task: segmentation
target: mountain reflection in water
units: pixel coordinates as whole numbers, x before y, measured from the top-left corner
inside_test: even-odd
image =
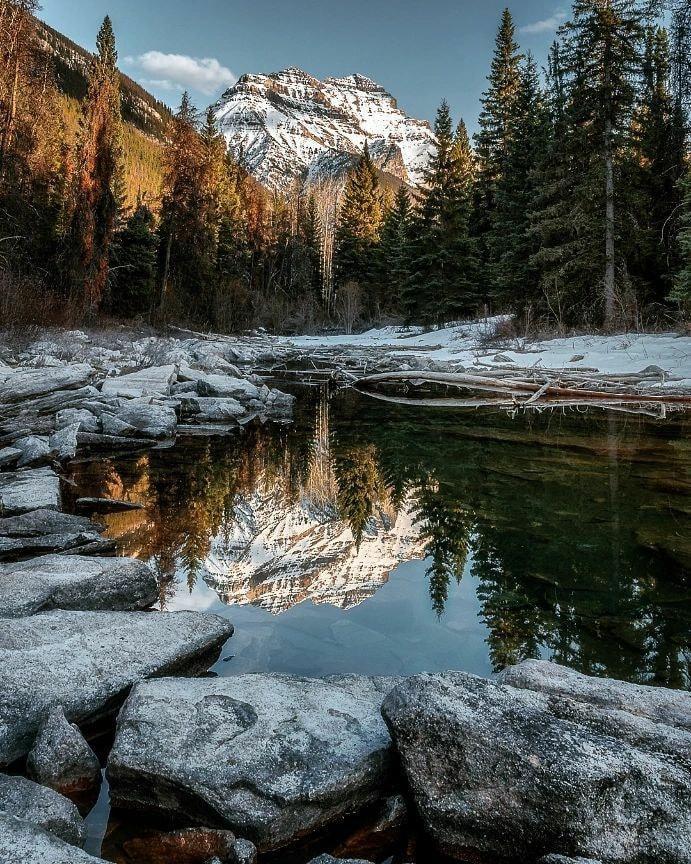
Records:
[[[272,626],[275,644],[259,664],[255,645],[232,671],[359,672],[403,673],[452,667],[485,674],[529,657],[548,657],[586,672],[676,687],[691,687],[691,587],[691,448],[688,419],[681,415],[666,423],[606,413],[522,416],[391,405],[348,392],[302,389],[294,425],[254,425],[226,438],[191,438],[139,456],[76,465],[73,474],[79,494],[141,501],[145,509],[102,517],[123,552],[148,560],[159,576],[161,608],[224,608],[239,628],[229,647],[247,645],[240,622],[250,631]],[[287,634],[303,628],[303,650],[319,654],[327,626],[337,659],[305,660]],[[384,651],[397,651],[395,663],[384,661]]]

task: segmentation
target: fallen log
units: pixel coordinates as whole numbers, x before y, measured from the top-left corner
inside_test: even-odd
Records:
[[[361,378],[353,386],[360,388],[388,382],[406,383],[416,386],[429,383],[442,384],[461,388],[506,393],[516,396],[541,391],[541,395],[555,399],[566,399],[582,401],[640,402],[691,405],[691,395],[673,394],[659,395],[637,392],[612,392],[608,390],[596,390],[574,387],[567,387],[514,380],[494,379],[489,377],[458,373],[407,371],[382,373]]]

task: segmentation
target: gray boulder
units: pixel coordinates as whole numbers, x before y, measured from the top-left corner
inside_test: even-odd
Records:
[[[246,409],[236,399],[230,398],[196,397],[192,398],[182,398],[182,407],[183,413],[197,416],[201,420],[209,422],[232,422],[245,415]]]
[[[498,677],[499,682],[518,688],[532,690],[558,696],[563,696],[601,708],[622,711],[628,714],[649,719],[655,722],[691,731],[691,693],[664,688],[633,684],[606,678],[592,677],[548,661],[528,660],[520,664],[507,668]]]
[[[15,466],[19,460],[22,454],[22,451],[15,447],[5,447],[0,449],[0,468]]]
[[[234,843],[232,859],[234,864],[256,864],[258,857],[258,852],[256,846],[252,842],[241,838],[237,838]]]
[[[48,510],[38,510],[17,516],[0,519],[0,561],[12,560],[55,552],[74,550],[81,547],[104,543],[106,548],[112,547],[112,541],[102,541],[99,533],[104,529],[85,518]]]
[[[175,411],[172,407],[161,405],[138,403],[126,406],[117,412],[117,419],[135,429],[140,436],[156,439],[170,438],[174,436],[177,424],[177,419]]]
[[[16,618],[34,614],[47,609],[100,610],[136,610],[151,606],[158,597],[157,581],[149,567],[135,559],[125,558],[95,558],[65,555],[48,555],[0,568],[0,618]]]
[[[688,864],[691,860],[691,808],[690,733],[624,711],[601,708],[564,697],[513,688],[461,673],[415,676],[394,689],[384,702],[383,713],[394,738],[422,823],[445,853],[458,856],[470,849],[480,854],[530,861],[553,852],[604,860],[610,864]]]
[[[37,436],[31,435],[15,441],[13,446],[21,451],[21,455],[17,464],[19,468],[36,466],[45,463],[49,460],[50,452],[48,438],[41,436]]]
[[[68,721],[61,706],[55,706],[48,714],[39,729],[33,746],[27,757],[27,772],[33,780],[68,797],[81,793],[90,792],[96,788],[100,779],[100,765],[97,757],[76,726]]]
[[[21,369],[16,371],[0,383],[0,404],[7,403],[20,403],[57,391],[68,390],[82,387],[88,384],[93,374],[92,368],[85,364],[73,364],[52,368],[30,369]]]
[[[55,424],[56,430],[62,430],[76,424],[80,427],[78,431],[98,433],[99,429],[98,419],[92,412],[84,408],[68,408],[57,412],[55,416]]]
[[[200,396],[228,398],[234,398],[244,403],[252,399],[260,399],[260,391],[255,385],[243,378],[237,378],[224,375],[208,374],[197,378],[197,391]]]
[[[137,429],[130,424],[125,422],[112,414],[108,413],[103,413],[100,418],[102,431],[104,435],[119,437],[136,437],[139,433]]]
[[[28,821],[0,813],[0,864],[103,864],[102,860],[92,856]]]
[[[130,398],[140,398],[144,396],[170,396],[170,389],[176,378],[177,371],[175,365],[169,364],[164,366],[145,368],[132,373],[112,378],[107,378],[102,385],[101,392],[106,395]]]
[[[255,842],[260,851],[281,848],[293,840],[332,825],[382,799],[393,777],[393,757],[390,739],[380,714],[381,700],[396,680],[352,676],[323,679],[310,679],[267,674],[198,680],[169,679],[144,682],[134,688],[119,717],[115,743],[107,763],[112,802],[134,808],[152,808],[182,814],[203,824],[222,825]]]
[[[85,838],[85,827],[77,807],[69,800],[51,789],[23,777],[0,774],[0,816],[15,816],[46,830],[68,843],[77,846],[82,846]]]
[[[10,516],[20,514],[39,509],[58,510],[60,505],[60,488],[58,475],[48,467],[0,474],[0,516]]]
[[[30,750],[40,725],[51,708],[61,705],[69,721],[83,725],[112,713],[136,681],[155,675],[203,672],[217,659],[221,647],[234,631],[230,622],[218,616],[195,612],[156,613],[148,612],[88,612],[52,611],[25,618],[5,620],[0,631],[0,766],[9,764]]]
[[[67,461],[75,457],[78,447],[78,440],[77,436],[81,428],[81,424],[78,422],[61,429],[50,436],[48,443],[49,454],[60,461]]]

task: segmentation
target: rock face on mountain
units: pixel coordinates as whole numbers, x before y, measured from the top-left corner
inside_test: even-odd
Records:
[[[231,150],[239,157],[258,180],[273,189],[284,189],[296,181],[343,177],[368,142],[375,164],[384,171],[411,185],[420,184],[435,146],[434,136],[428,124],[407,116],[398,106],[395,99],[378,84],[361,75],[319,80],[295,67],[268,75],[256,74],[245,75],[221,97],[216,107],[217,118]]]

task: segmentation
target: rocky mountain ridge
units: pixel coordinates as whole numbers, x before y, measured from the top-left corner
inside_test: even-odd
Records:
[[[320,80],[294,66],[276,73],[243,75],[221,98],[215,106],[220,127],[232,152],[242,160],[255,177],[272,189],[283,190],[298,182],[342,178],[352,166],[367,142],[376,165],[384,172],[412,186],[420,185],[435,145],[434,135],[428,123],[410,117],[401,110],[393,96],[377,83],[361,75]]]

